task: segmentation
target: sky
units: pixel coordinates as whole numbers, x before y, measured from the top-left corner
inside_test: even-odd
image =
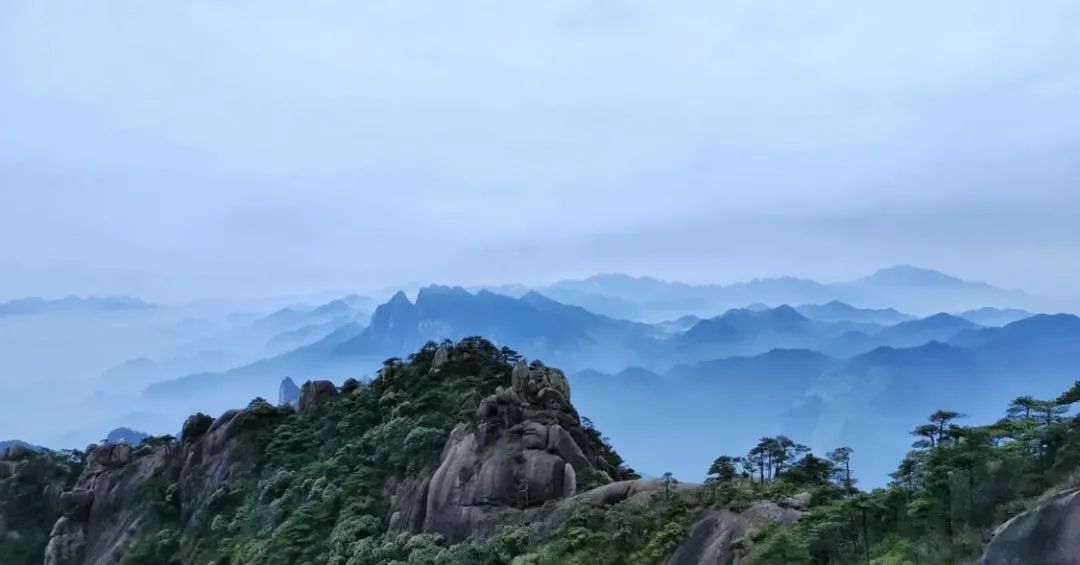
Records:
[[[393,0],[382,2],[7,2],[0,11],[0,300],[28,295],[129,294],[161,301],[387,287],[412,281],[470,284],[536,283],[617,271],[695,282],[731,282],[759,276],[798,275],[829,281],[852,278],[892,264],[914,264],[1080,304],[1080,4],[1074,1],[838,2],[555,0],[543,2]]]

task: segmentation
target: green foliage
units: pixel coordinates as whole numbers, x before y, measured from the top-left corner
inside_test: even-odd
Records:
[[[1057,399],[1050,401],[1020,396],[1007,407],[1005,418],[990,425],[962,426],[955,423],[963,415],[939,409],[913,431],[915,449],[899,464],[890,487],[863,493],[842,487],[842,495],[814,505],[809,513],[791,527],[765,532],[757,545],[791,546],[785,535],[803,543],[814,563],[959,563],[976,558],[993,527],[1026,508],[1031,501],[1046,492],[1078,484],[1080,463],[1080,422],[1064,418],[1070,403],[1080,397],[1078,384]],[[838,470],[849,457],[834,451],[830,456]],[[847,473],[834,473],[834,480],[845,487]],[[778,476],[776,482],[793,473],[794,468]]]
[[[794,565],[810,563],[811,558],[806,541],[801,538],[791,529],[780,526],[771,525],[762,529],[759,535],[760,540],[752,546],[744,561],[749,565]]]
[[[0,498],[0,562],[6,565],[40,564],[51,528],[59,515],[54,503],[46,493],[56,494],[71,487],[83,467],[84,458],[81,452],[27,452],[19,456],[0,461]]]
[[[576,508],[551,537],[543,541],[515,562],[543,565],[569,564],[594,565],[651,564],[662,562],[689,533],[694,513],[693,504],[678,492],[674,491],[667,494],[661,492],[654,495],[651,504],[622,504],[612,507],[587,505]]]
[[[179,546],[179,536],[176,531],[169,529],[163,529],[155,534],[137,539],[130,549],[123,556],[119,565],[138,565],[150,563],[165,565],[179,565],[181,562],[177,553]]]

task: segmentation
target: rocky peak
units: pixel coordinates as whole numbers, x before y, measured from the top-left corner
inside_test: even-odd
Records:
[[[278,401],[278,406],[296,406],[298,402],[300,394],[300,389],[292,379],[287,376],[282,381],[279,386]]]
[[[447,442],[439,466],[428,480],[415,484],[399,495],[397,508],[390,522],[397,529],[440,534],[449,539],[460,539],[473,532],[490,513],[501,508],[529,508],[553,500],[568,498],[576,493],[579,473],[596,470],[611,475],[619,474],[598,453],[583,430],[577,413],[570,403],[570,386],[563,372],[537,363],[518,362],[511,371],[509,387],[498,386],[494,393],[480,400],[473,422],[456,427]]]

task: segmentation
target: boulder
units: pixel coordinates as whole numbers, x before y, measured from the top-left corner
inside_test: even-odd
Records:
[[[307,411],[324,402],[328,399],[337,396],[338,392],[337,388],[332,382],[324,380],[319,380],[315,381],[307,381],[301,387],[298,402],[298,409],[301,413]]]
[[[424,518],[421,530],[428,533],[438,533],[451,540],[457,541],[467,536],[475,524],[480,521],[492,504],[498,502],[505,503],[513,500],[515,479],[509,458],[499,455],[500,450],[505,455],[505,448],[484,456],[474,434],[463,428],[457,428],[451,435],[441,463],[431,478],[427,491]]]
[[[803,492],[782,501],[781,506],[792,509],[799,510],[805,510],[809,508],[812,498],[811,492]]]
[[[132,460],[133,449],[131,445],[126,443],[119,443],[111,444],[107,443],[99,446],[96,446],[86,454],[86,461],[87,469],[93,472],[99,472],[105,469],[112,469],[122,467]]]
[[[570,463],[565,463],[563,471],[563,487],[562,498],[568,498],[574,496],[577,490],[576,471]]]
[[[59,499],[59,505],[61,513],[65,516],[77,520],[84,520],[88,515],[94,499],[94,492],[86,489],[73,489],[73,490],[61,493]]]
[[[527,365],[523,361],[519,361],[514,367],[511,374],[511,387],[519,396],[527,401],[540,399],[540,392],[549,389],[544,395],[558,400],[568,407],[570,399],[570,390],[569,381],[561,370],[544,366],[538,363]]]
[[[1034,508],[1010,519],[997,529],[979,561],[980,565],[1046,564],[1065,565],[1080,565],[1080,489],[1072,489],[1063,492]]]
[[[563,498],[565,494],[564,486],[566,462],[557,456],[544,451],[528,450],[523,453],[524,460],[520,467],[518,483],[515,485],[519,495],[519,501],[522,506],[531,506],[544,502]]]
[[[547,437],[548,441],[547,450],[552,453],[556,454],[568,463],[572,465],[575,470],[582,470],[591,467],[581,448],[568,432],[558,424],[553,424],[548,427]]]

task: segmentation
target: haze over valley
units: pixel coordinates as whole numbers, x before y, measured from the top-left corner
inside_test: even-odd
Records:
[[[79,448],[122,426],[153,434],[175,434],[177,423],[192,412],[220,413],[258,397],[277,400],[282,380],[372,378],[387,358],[404,357],[427,343],[478,336],[568,371],[580,409],[609,435],[634,467],[655,474],[667,471],[698,481],[709,453],[745,450],[754,437],[716,432],[729,427],[749,427],[763,434],[795,434],[817,450],[847,444],[864,454],[863,481],[881,484],[910,443],[896,429],[905,429],[936,408],[942,394],[962,399],[951,406],[973,417],[988,417],[1017,394],[1055,391],[1072,381],[1080,362],[1080,319],[1068,313],[1040,313],[1038,297],[915,267],[887,267],[850,282],[827,284],[797,278],[767,279],[724,285],[692,285],[610,273],[533,288],[519,283],[490,287],[421,286],[414,292],[369,297],[349,294],[271,299],[243,304],[162,305],[135,298],[20,299],[0,304],[0,331],[5,331],[5,397],[1,427],[10,438],[58,448]],[[975,386],[980,395],[962,395]]]

